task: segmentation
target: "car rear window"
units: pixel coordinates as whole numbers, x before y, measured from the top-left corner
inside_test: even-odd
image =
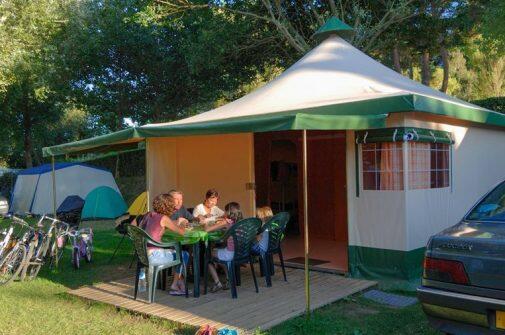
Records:
[[[505,222],[505,182],[503,182],[492,191],[467,215],[466,219],[473,221],[490,221]]]

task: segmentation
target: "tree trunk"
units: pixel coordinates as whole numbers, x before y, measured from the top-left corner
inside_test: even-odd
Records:
[[[25,108],[23,112],[23,139],[24,155],[26,168],[30,168],[33,167],[32,153],[33,149],[33,145],[31,136],[32,134],[32,122],[28,104],[25,104]]]
[[[440,89],[440,91],[446,93],[448,88],[449,74],[449,55],[448,50],[444,47],[446,46],[442,46],[440,50],[441,54],[442,61],[443,67],[443,78],[442,85]]]
[[[430,60],[430,56],[429,51],[424,51],[421,57],[421,80],[423,85],[429,86],[430,84],[431,79]]]
[[[409,58],[408,75],[411,80],[414,80],[414,70],[413,61],[411,57],[409,57]]]
[[[394,68],[398,73],[402,73],[401,72],[400,55],[399,50],[397,45],[395,45],[392,52],[393,62]]]

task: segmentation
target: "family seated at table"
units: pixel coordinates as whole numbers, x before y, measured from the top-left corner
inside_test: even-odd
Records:
[[[244,218],[238,202],[227,203],[223,212],[218,206],[219,194],[216,190],[212,189],[206,192],[204,201],[195,207],[192,214],[183,206],[183,195],[181,191],[172,190],[165,194],[158,195],[153,201],[152,210],[145,215],[139,223],[134,220],[132,224],[140,226],[156,241],[161,242],[166,229],[178,235],[184,235],[190,227],[190,222],[198,222],[205,232],[209,232],[227,229]],[[174,295],[185,295],[185,288],[182,266],[187,266],[189,259],[188,251],[182,251],[183,264],[177,268],[169,294]],[[148,246],[149,263],[161,264],[175,259],[175,251],[171,249],[162,249]],[[232,261],[234,254],[234,243],[233,238],[229,237],[222,247],[213,249],[212,256],[222,261]],[[208,269],[214,282],[210,292],[216,292],[220,290],[229,288],[227,280],[221,282],[216,270],[216,265],[210,263]],[[253,245],[252,252],[258,255],[267,251],[268,245],[268,231],[265,231],[257,236],[257,242]],[[262,207],[257,209],[257,217],[265,223],[269,218],[273,216],[272,211],[269,207]],[[227,268],[221,264],[224,272],[227,278]],[[144,279],[146,273],[142,272],[140,277]]]

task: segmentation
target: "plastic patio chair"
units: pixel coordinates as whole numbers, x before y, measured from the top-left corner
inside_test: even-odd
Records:
[[[271,280],[271,269],[273,269],[273,255],[278,254],[285,282],[287,279],[282,252],[281,243],[288,222],[290,217],[288,212],[280,212],[268,220],[261,228],[260,232],[267,230],[269,235],[268,248],[266,252],[259,255],[265,277],[266,283],[268,287],[272,287]]]
[[[127,227],[129,236],[132,240],[137,256],[137,266],[135,284],[134,297],[135,301],[137,297],[140,271],[142,267],[147,268],[148,303],[152,303],[154,300],[158,275],[162,270],[174,267],[178,265],[182,264],[181,250],[179,242],[167,242],[161,243],[154,241],[152,237],[143,230],[135,226],[130,225]],[[169,248],[174,248],[176,252],[175,260],[156,266],[149,264],[147,249],[148,244],[154,247],[166,249]],[[188,289],[186,279],[187,278],[185,265],[183,266],[185,286],[186,288],[186,297],[188,297]]]
[[[228,272],[228,281],[231,286],[231,292],[232,298],[237,298],[237,279],[236,268],[240,272],[239,265],[242,264],[249,263],[256,291],[257,294],[259,290],[254,269],[253,260],[251,253],[251,248],[256,239],[257,232],[261,225],[261,220],[254,218],[247,218],[236,223],[228,229],[221,240],[226,241],[228,237],[232,237],[234,242],[234,258],[230,261],[223,261],[215,258],[211,261],[226,265]],[[208,271],[208,264],[210,263],[207,259],[205,266],[205,271]],[[205,293],[207,290],[208,281],[205,281]]]

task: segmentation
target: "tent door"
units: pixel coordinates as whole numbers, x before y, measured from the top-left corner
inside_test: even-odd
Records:
[[[317,267],[332,269],[347,272],[347,248],[348,244],[347,219],[345,132],[337,131],[308,131],[308,169],[309,235],[311,247],[310,257],[317,261]],[[300,131],[287,131],[255,134],[255,156],[256,202],[257,206],[269,205],[275,212],[284,211],[290,212],[292,218],[288,226],[284,247],[287,258],[298,260],[303,254],[303,205],[303,182],[301,173],[302,161],[302,135]]]

